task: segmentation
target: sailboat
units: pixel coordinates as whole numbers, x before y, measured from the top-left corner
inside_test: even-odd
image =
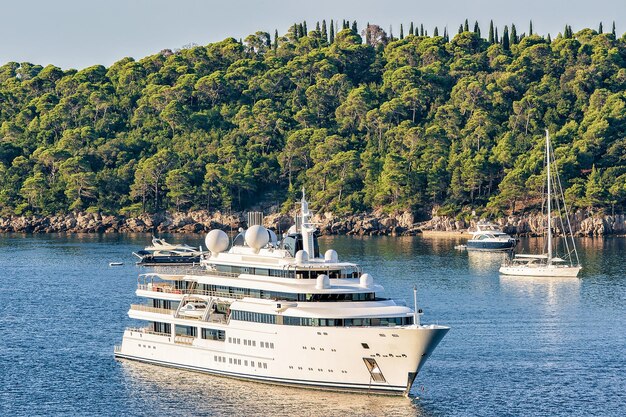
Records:
[[[555,166],[554,172],[551,171],[551,166],[554,162],[548,131],[546,129],[546,158],[545,156],[547,190],[546,203],[547,212],[546,243],[546,252],[542,254],[516,254],[511,258],[507,258],[498,271],[502,274],[507,275],[543,277],[577,277],[582,267],[579,260],[574,240],[571,226],[558,173]],[[568,234],[562,239],[565,249],[564,255],[560,257],[555,254],[552,225],[552,197],[553,187],[559,198],[555,199],[561,230],[566,230],[561,213],[561,203],[568,230]]]

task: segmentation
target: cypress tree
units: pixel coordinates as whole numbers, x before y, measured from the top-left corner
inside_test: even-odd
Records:
[[[298,26],[295,22],[292,28],[293,35],[296,40],[298,39]]]
[[[533,34],[533,25],[532,20],[530,20],[529,27],[529,36],[532,36]]]
[[[305,20],[303,23],[303,36],[307,36],[308,34],[307,24]]]
[[[498,34],[498,29],[496,26],[495,30],[494,41],[495,43],[499,43],[500,42]]]
[[[365,33],[365,39],[366,45],[371,45],[370,25],[370,24],[371,23],[367,22]]]
[[[392,25],[390,25],[389,30],[389,42],[394,41],[393,31],[392,29]]]
[[[276,52],[278,45],[278,32],[276,28],[274,36],[274,41],[273,48]]]
[[[428,33],[426,29],[424,32],[424,36],[427,37],[428,37]]]
[[[334,27],[334,22],[331,18],[330,28],[329,41],[330,44],[334,43],[335,32]]]
[[[616,32],[615,21],[613,21],[612,26],[612,34],[615,39],[616,37]]]
[[[571,35],[569,25],[566,25],[564,31],[563,37],[566,39],[570,39],[571,37]]]
[[[550,33],[547,34],[547,39],[546,39],[549,45],[550,43],[551,45],[551,41],[552,42]]]
[[[468,19],[465,19],[464,25],[463,27],[463,31],[465,32],[469,32],[469,28]]]
[[[494,36],[494,31],[493,20],[491,20],[490,23],[488,39],[488,41],[490,44],[494,44],[495,39]]]
[[[506,51],[510,50],[510,43],[508,26],[505,25],[503,32],[502,41],[502,45],[504,50]]]
[[[518,43],[518,39],[515,26],[513,23],[511,26],[510,39],[509,41],[510,45],[514,45],[514,44]]]
[[[352,26],[352,30],[356,33],[358,33],[357,21],[355,21],[357,20],[353,21]]]
[[[458,33],[459,34],[463,33],[463,26],[462,24],[459,26]]]
[[[447,32],[447,27],[444,27],[444,29],[443,40],[446,42],[450,41],[449,40],[449,36]]]
[[[602,22],[599,23],[598,34],[603,34],[603,26]]]
[[[401,40],[404,39],[403,23],[402,25],[401,23],[400,28],[400,38]]]
[[[319,21],[317,21],[316,24],[316,28],[315,30],[319,32],[321,32],[321,29]]]
[[[322,21],[321,32],[322,38],[324,42],[328,42],[328,36],[326,22],[325,20]]]
[[[474,29],[474,33],[478,35],[480,38],[481,33],[478,22],[476,21],[475,20]]]
[[[433,34],[434,38],[435,37],[439,36],[439,33],[437,25],[434,29]]]
[[[424,29],[423,24],[420,24],[420,36],[424,36]]]
[[[414,25],[412,21],[410,24],[409,33],[409,35],[414,35]]]

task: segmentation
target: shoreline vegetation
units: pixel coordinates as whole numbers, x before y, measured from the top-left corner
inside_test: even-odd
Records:
[[[231,233],[246,225],[245,212],[226,214],[218,212],[210,214],[205,211],[165,213],[154,215],[146,214],[136,217],[130,217],[84,213],[71,213],[60,216],[22,216],[0,217],[0,233],[205,233],[212,229],[221,229]],[[367,236],[384,235],[401,236],[423,234],[427,236],[466,236],[474,229],[478,218],[467,221],[444,216],[435,216],[430,220],[416,223],[412,214],[408,211],[393,216],[380,211],[373,213],[364,213],[346,216],[335,216],[330,213],[315,214],[313,221],[317,223],[320,235],[348,235]],[[626,236],[626,215],[598,215],[590,216],[582,212],[572,214],[570,219],[575,236],[590,237],[611,235]],[[494,222],[501,226],[505,232],[519,236],[541,236],[545,228],[545,215],[512,216],[498,219]],[[293,223],[293,215],[274,213],[264,217],[264,226],[279,232],[285,232]],[[555,234],[562,234],[559,229],[555,227]]]
[[[545,128],[551,132],[558,169],[568,205],[576,212],[603,213],[602,225],[593,225],[593,235],[621,229],[606,214],[626,211],[626,35],[619,36],[614,27],[574,30],[567,24],[560,34],[539,34],[529,26],[490,24],[488,30],[466,21],[454,33],[411,23],[389,33],[373,23],[362,28],[345,20],[341,25],[331,20],[307,26],[306,22],[294,24],[285,34],[258,32],[240,40],[231,38],[204,46],[188,45],[179,50],[165,50],[142,59],[124,58],[107,68],[99,64],[79,70],[12,62],[0,66],[0,216],[11,219],[3,229],[41,231],[62,229],[99,230],[131,230],[154,227],[153,213],[243,212],[267,200],[280,205],[274,212],[287,212],[305,187],[313,211],[336,213],[328,232],[365,234],[386,233],[417,233],[418,227],[390,213],[406,213],[427,220],[438,206],[437,214],[470,219],[465,213],[476,212],[476,217],[505,218],[540,211],[543,175],[543,140]],[[208,227],[210,214],[205,219],[176,227],[181,230]],[[511,221],[511,225],[533,234],[533,229]]]

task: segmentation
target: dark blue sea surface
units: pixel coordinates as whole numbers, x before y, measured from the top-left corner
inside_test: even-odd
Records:
[[[460,252],[453,248],[461,238],[401,237],[374,237],[370,238],[322,237],[321,249],[335,248],[341,259],[357,262],[387,289],[384,297],[403,298],[411,305],[413,284],[417,286],[419,307],[425,310],[423,322],[444,324],[453,327],[418,376],[409,399],[315,391],[246,382],[114,359],[113,346],[120,343],[124,327],[138,324],[126,316],[130,304],[139,301],[135,295],[138,274],[147,270],[136,267],[131,252],[149,244],[149,235],[0,235],[0,416],[68,415],[87,416],[172,416],[233,415],[284,416],[302,415],[345,416],[351,415],[486,416],[626,416],[626,238],[584,239],[577,240],[584,268],[580,279],[528,278],[503,277],[497,273],[502,255]],[[198,246],[202,235],[171,237]],[[540,245],[538,240],[524,240],[521,245],[527,251]],[[108,262],[125,262],[122,267],[110,267]]]

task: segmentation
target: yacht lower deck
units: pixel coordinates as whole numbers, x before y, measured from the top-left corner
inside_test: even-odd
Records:
[[[292,386],[304,386],[309,388],[400,395],[406,395],[421,367],[448,330],[442,326],[409,326],[356,328],[302,327],[267,325],[251,326],[247,323],[239,327],[228,329],[224,340],[208,340],[196,337],[157,333],[144,329],[127,329],[124,334],[122,345],[115,348],[115,358],[135,360],[163,366],[173,367],[222,376]]]

